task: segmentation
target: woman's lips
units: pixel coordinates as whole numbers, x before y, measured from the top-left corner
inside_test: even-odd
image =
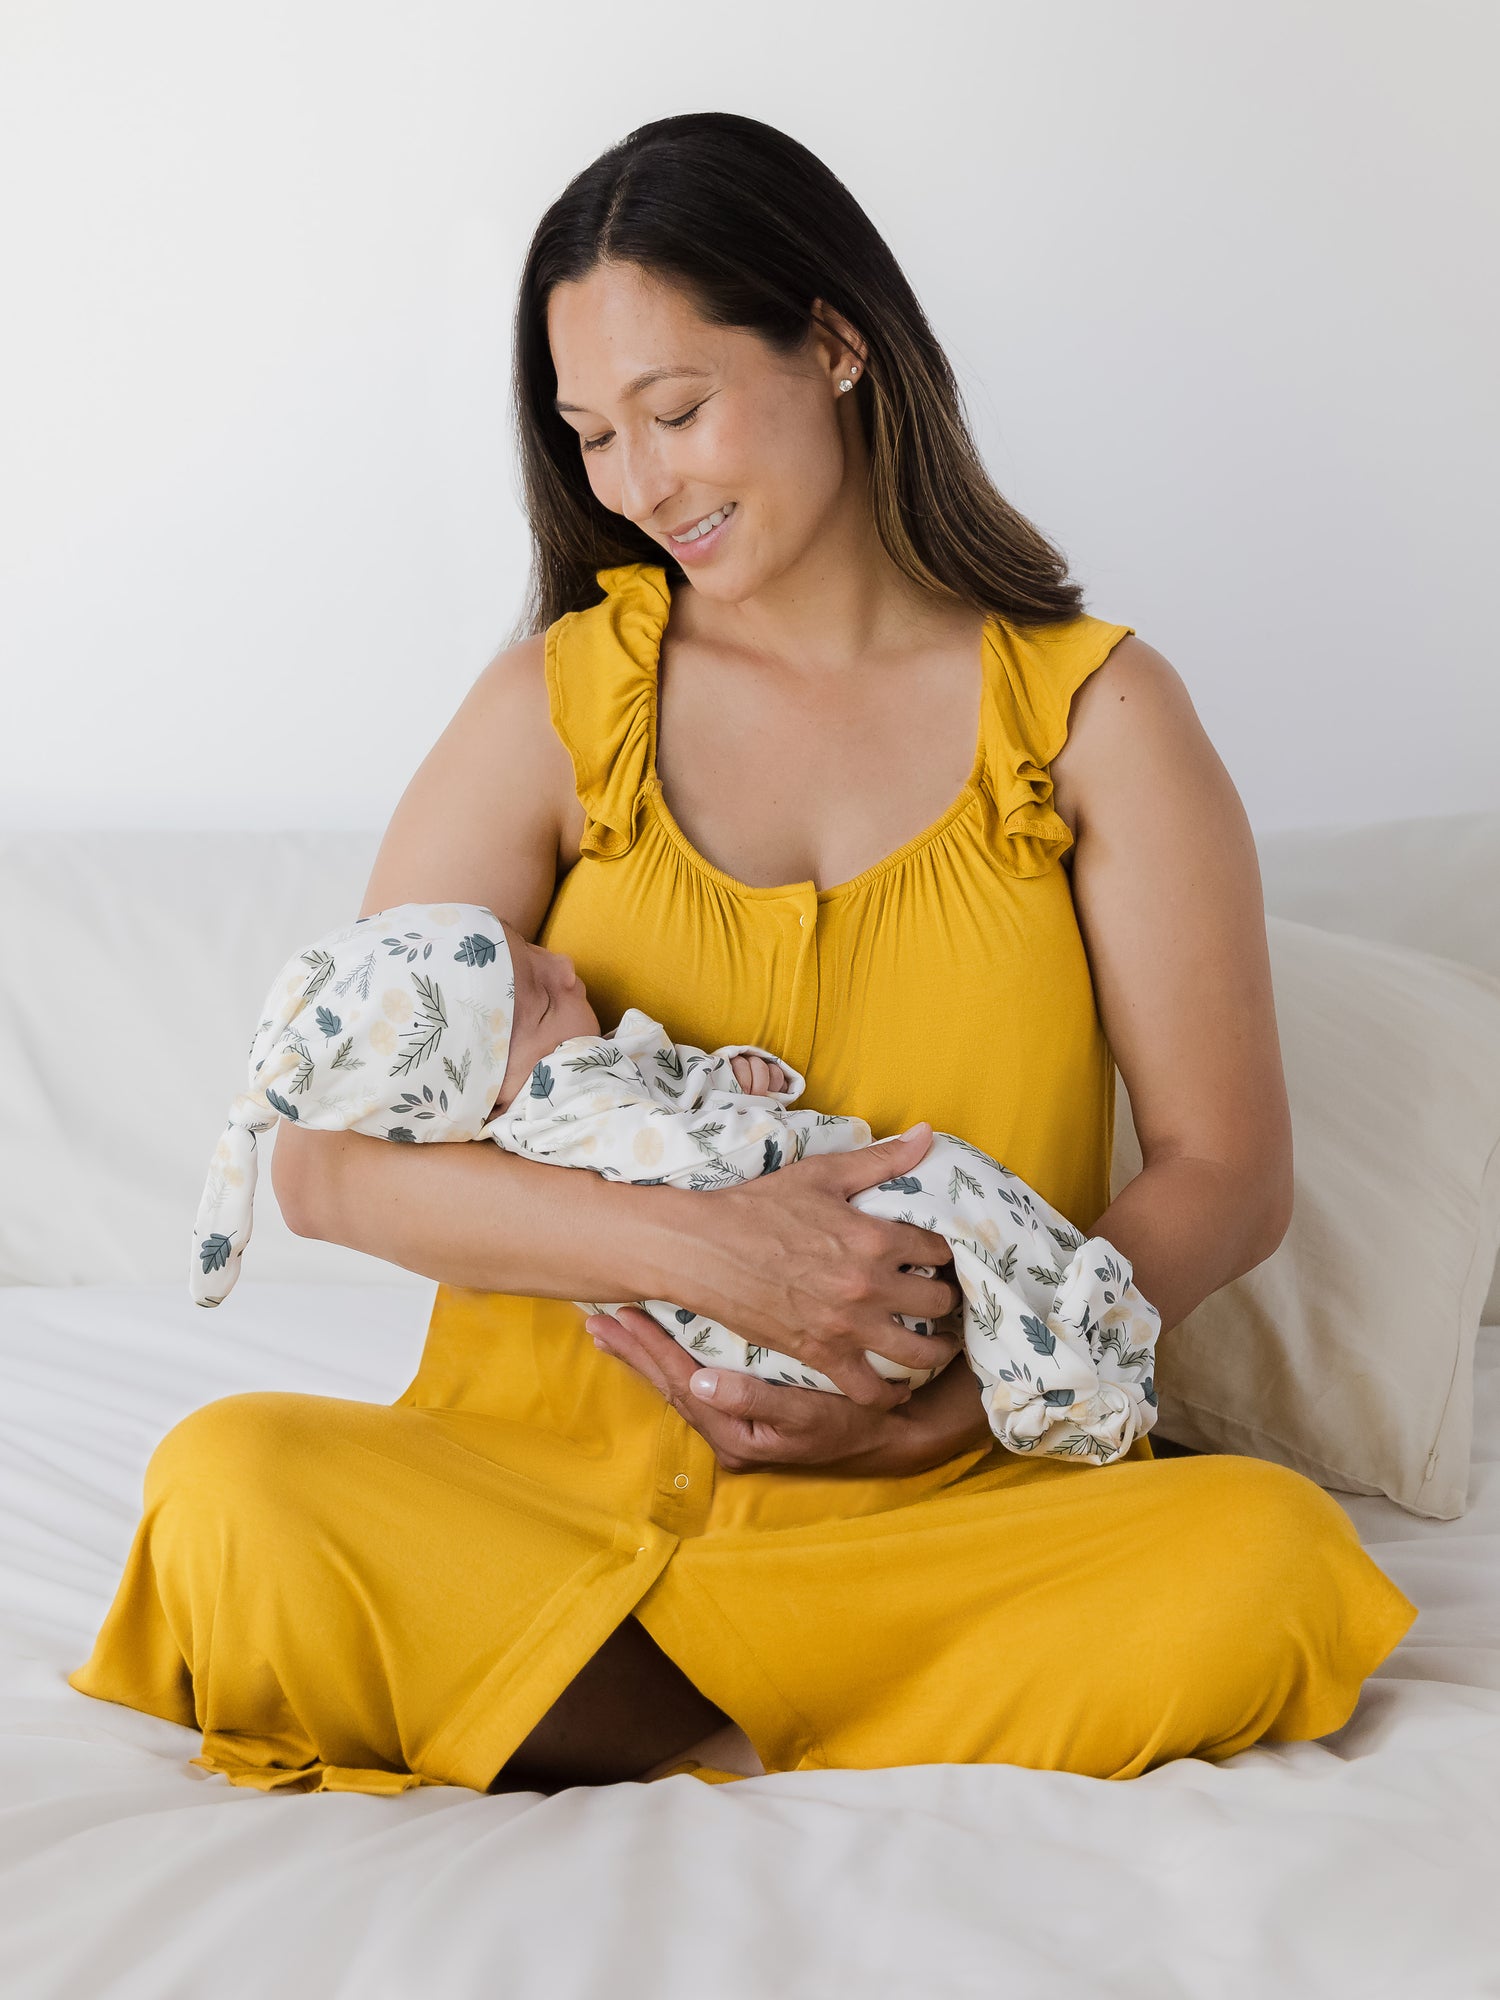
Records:
[[[672,552],[683,564],[691,564],[712,553],[738,516],[738,502],[732,511],[714,528],[690,542],[679,542],[668,538]]]

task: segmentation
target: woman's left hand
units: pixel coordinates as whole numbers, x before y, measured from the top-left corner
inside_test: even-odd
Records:
[[[729,1471],[814,1468],[847,1476],[898,1476],[926,1470],[993,1440],[976,1376],[959,1355],[935,1378],[890,1409],[863,1406],[839,1394],[767,1382],[734,1370],[702,1367],[641,1308],[625,1305],[617,1315],[591,1315],[585,1324],[599,1346],[637,1370],[712,1447],[718,1464]]]

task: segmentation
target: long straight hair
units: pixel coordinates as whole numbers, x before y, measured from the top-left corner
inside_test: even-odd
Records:
[[[534,543],[527,601],[511,643],[599,600],[597,568],[637,562],[660,564],[674,588],[685,572],[668,551],[593,496],[575,432],[554,409],[557,382],[547,332],[548,297],[557,284],[584,279],[602,260],[630,263],[683,290],[708,323],[753,331],[781,355],[799,350],[813,327],[813,301],[820,297],[861,333],[868,356],[853,393],[871,461],[870,495],[876,532],[896,568],[934,594],[1023,626],[1059,622],[1080,615],[1084,597],[1061,552],[1003,497],[980,460],[951,367],[893,253],[849,190],[812,151],[771,125],[735,113],[699,112],[658,119],[632,131],[576,176],[541,217],[525,258],[515,318],[514,397],[523,497]]]

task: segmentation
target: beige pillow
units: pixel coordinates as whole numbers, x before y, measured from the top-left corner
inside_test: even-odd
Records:
[[[1500,976],[1500,812],[1472,812],[1386,820],[1359,825],[1280,829],[1256,836],[1267,913],[1322,928],[1432,953]],[[1500,1324],[1500,1262],[1498,1258],[1480,1324]]]
[[[1278,1026],[1293,1124],[1296,1197],[1290,1230],[1270,1259],[1222,1288],[1161,1338],[1156,1379],[1160,1435],[1196,1450],[1249,1454],[1285,1464],[1340,1492],[1383,1494],[1418,1516],[1453,1520],[1465,1510],[1472,1434],[1474,1341],[1500,1240],[1500,977],[1443,958],[1268,916],[1267,926]],[[1124,1082],[1118,1075],[1112,1198],[1141,1168],[1141,1156]]]

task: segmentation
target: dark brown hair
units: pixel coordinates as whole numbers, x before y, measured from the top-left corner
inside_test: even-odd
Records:
[[[1021,625],[1064,621],[1082,612],[1082,587],[1069,580],[1066,558],[998,491],[978,455],[949,362],[891,251],[852,194],[810,150],[770,125],[733,113],[701,112],[659,119],[636,128],[575,177],[542,216],[526,255],[515,316],[514,385],[519,458],[534,547],[528,597],[517,640],[599,600],[596,569],[631,562],[660,563],[673,587],[685,574],[666,549],[622,517],[603,508],[591,492],[576,433],[552,407],[558,387],[547,334],[547,300],[558,283],[580,280],[605,259],[637,265],[684,291],[707,322],[756,332],[778,353],[795,352],[810,333],[817,297],[841,314],[867,343],[867,360],[854,393],[871,461],[871,498],[875,528],[889,557],[905,575],[937,593]]]

